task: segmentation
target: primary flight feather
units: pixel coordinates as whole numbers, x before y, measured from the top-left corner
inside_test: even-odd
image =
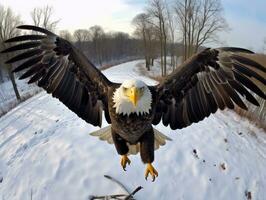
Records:
[[[121,164],[124,170],[130,162],[128,155],[140,152],[141,159],[147,166],[145,173],[146,179],[150,173],[154,181],[158,173],[152,164],[154,160],[154,150],[165,144],[169,138],[151,126],[161,122],[172,129],[180,129],[202,120],[218,110],[218,108],[222,110],[226,108],[233,109],[236,105],[243,109],[248,109],[242,99],[245,98],[254,105],[259,106],[258,101],[254,98],[253,93],[266,100],[266,95],[251,79],[255,79],[266,86],[265,76],[260,75],[266,73],[266,68],[243,55],[254,53],[245,49],[228,47],[213,49],[206,49],[190,58],[156,86],[149,86],[139,80],[126,80],[122,84],[111,82],[91,63],[83,53],[68,41],[45,29],[29,25],[22,25],[17,28],[42,33],[37,35],[25,35],[8,39],[6,43],[17,43],[13,46],[6,49],[1,53],[16,52],[20,53],[5,62],[12,63],[19,61],[19,65],[12,71],[16,72],[25,70],[20,79],[29,78],[29,83],[37,82],[37,84],[58,99],[85,121],[95,126],[101,126],[103,114],[110,125],[91,134],[115,145],[117,151],[121,156]]]

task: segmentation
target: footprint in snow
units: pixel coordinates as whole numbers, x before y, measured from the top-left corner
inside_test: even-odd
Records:
[[[193,154],[195,158],[199,159],[199,157],[197,153],[197,150],[195,149],[193,149]]]
[[[222,170],[226,170],[226,164],[225,163],[221,163],[220,166],[221,171]]]
[[[252,200],[252,196],[251,192],[246,190],[245,193],[245,197],[246,195],[247,200]]]

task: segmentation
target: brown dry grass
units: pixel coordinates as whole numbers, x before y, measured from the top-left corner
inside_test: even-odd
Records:
[[[137,67],[139,74],[150,78],[151,79],[152,79],[158,82],[160,82],[166,77],[162,77],[161,75],[155,75],[157,76],[153,75],[150,75],[147,70],[145,66],[143,65],[145,64],[140,63],[135,67]],[[155,66],[150,66],[153,67]]]
[[[252,112],[246,111],[238,107],[237,107],[234,109],[236,113],[242,117],[246,118],[257,126],[257,127],[262,128],[266,133],[266,126],[265,119],[260,119],[256,114]]]

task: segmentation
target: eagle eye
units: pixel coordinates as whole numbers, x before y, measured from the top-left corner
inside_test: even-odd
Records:
[[[122,88],[123,92],[126,92],[128,89],[129,88],[123,87]]]

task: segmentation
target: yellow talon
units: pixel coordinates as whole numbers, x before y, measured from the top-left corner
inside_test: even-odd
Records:
[[[158,173],[154,167],[153,167],[151,163],[148,163],[147,166],[145,173],[145,177],[146,181],[149,175],[150,173],[152,177],[152,179],[153,183],[154,182],[156,177],[158,177]]]
[[[126,167],[127,163],[129,166],[131,162],[129,159],[126,154],[124,155],[122,155],[121,160],[121,165],[124,171],[126,171]]]

